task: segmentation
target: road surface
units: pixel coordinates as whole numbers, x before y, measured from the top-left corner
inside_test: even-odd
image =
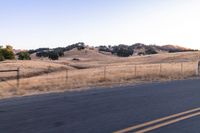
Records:
[[[79,92],[74,92],[51,94],[46,94],[42,95],[8,99],[4,100],[0,100],[0,133],[109,133],[113,132],[117,133],[136,132],[169,133],[200,133],[200,80],[197,79],[193,80],[176,81],[161,83],[155,83],[132,86],[125,86],[109,88],[102,88]]]

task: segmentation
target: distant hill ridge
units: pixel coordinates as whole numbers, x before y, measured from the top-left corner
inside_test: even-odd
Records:
[[[198,51],[196,50],[195,50],[188,48],[183,47],[175,45],[166,45],[162,46],[154,45],[146,45],[142,43],[135,43],[137,44],[130,45],[130,46],[122,44],[121,44],[117,46],[111,46],[113,47],[109,46],[110,47],[104,46],[100,46],[98,47],[100,51],[113,52],[113,50],[115,51],[117,49],[126,49],[130,48],[129,49],[133,50],[133,54],[136,55],[145,55],[149,54],[166,53],[182,52],[193,51]]]
[[[196,50],[189,48],[182,47],[177,45],[170,45],[172,44],[160,46],[156,45],[146,45],[141,43],[137,43],[130,46],[134,49],[140,49],[145,48],[143,49],[152,48],[156,50],[167,51],[173,50],[182,51],[196,51]]]
[[[161,47],[168,50],[173,49],[186,50],[194,50],[192,49],[183,47],[176,45],[165,45]]]
[[[49,57],[49,54],[53,52],[54,52],[54,55],[60,56],[69,55],[71,50],[75,49],[79,50],[76,52],[78,55],[82,53],[81,50],[85,49],[85,48],[93,50],[96,50],[93,52],[98,52],[105,55],[105,54],[108,55],[107,53],[109,53],[111,55],[115,55],[123,57],[126,57],[134,55],[145,55],[161,53],[167,53],[180,52],[193,51],[197,51],[195,50],[175,45],[166,45],[162,46],[154,45],[146,45],[142,43],[136,43],[132,45],[118,44],[120,45],[110,46],[102,45],[95,47],[91,47],[82,42],[80,42],[75,44],[74,44],[66,46],[67,47],[59,47],[51,49],[49,48],[39,48],[35,50],[29,50],[30,55],[31,54],[36,53],[36,56],[39,57]]]

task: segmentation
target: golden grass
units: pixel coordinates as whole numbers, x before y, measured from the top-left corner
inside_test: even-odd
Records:
[[[0,97],[8,97],[20,95],[26,95],[42,93],[56,91],[61,91],[72,90],[75,88],[102,85],[120,83],[125,83],[131,81],[132,83],[137,82],[146,81],[165,80],[182,79],[186,77],[191,77],[195,75],[195,73],[197,62],[185,62],[183,63],[168,63],[156,64],[134,65],[126,65],[114,66],[112,65],[104,67],[93,68],[77,70],[71,70],[63,69],[57,72],[52,72],[48,74],[43,74],[43,75],[26,78],[22,78],[20,81],[20,88],[16,90],[15,84],[16,86],[16,80],[10,80],[6,82],[0,82]]]
[[[32,76],[44,74],[48,72],[49,71],[58,71],[62,69],[72,69],[71,67],[64,65],[56,63],[53,63],[49,61],[19,61],[15,60],[17,61],[5,61],[0,63],[0,70],[10,70],[20,68],[20,76],[23,77],[30,77]],[[9,73],[0,73],[0,81],[2,77],[4,79],[11,78],[15,78],[16,76],[16,72],[13,72]]]
[[[5,61],[0,63],[0,70],[11,69],[15,69],[20,66],[20,86],[17,90],[16,85],[16,72],[8,73],[0,73],[0,81],[3,79],[8,81],[4,82],[0,82],[0,98],[25,95],[30,95],[34,94],[50,92],[55,91],[69,91],[74,89],[94,86],[109,85],[118,84],[122,83],[123,84],[128,82],[133,83],[140,83],[146,81],[158,81],[178,79],[182,79],[188,77],[193,77],[195,74],[197,62],[200,56],[199,52],[191,52],[168,54],[165,53],[163,54],[144,56],[135,56],[126,58],[122,58],[103,55],[98,54],[91,50],[86,52],[82,51],[82,53],[77,54],[76,51],[72,51],[73,53],[68,54],[60,60],[56,61],[42,60],[38,59],[30,61]],[[80,58],[81,60],[77,62],[71,60],[74,56]],[[85,54],[84,57],[80,55]]]

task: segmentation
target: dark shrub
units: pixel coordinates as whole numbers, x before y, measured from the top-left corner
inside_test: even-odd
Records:
[[[78,58],[74,58],[71,60],[76,61],[80,61],[80,59]]]
[[[30,54],[27,52],[21,52],[19,53],[18,54],[18,59],[21,60],[31,60]]]

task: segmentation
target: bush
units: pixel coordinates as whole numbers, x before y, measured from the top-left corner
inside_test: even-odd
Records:
[[[78,58],[74,58],[71,60],[76,61],[80,61],[80,59]]]
[[[21,52],[19,53],[18,54],[18,59],[21,60],[31,60],[30,54],[27,52]]]

